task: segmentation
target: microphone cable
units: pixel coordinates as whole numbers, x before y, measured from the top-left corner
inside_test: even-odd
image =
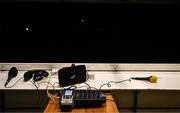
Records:
[[[111,87],[111,84],[109,83],[121,83],[127,81],[131,82],[131,78],[127,79],[119,81],[110,81],[107,83],[102,84],[99,89],[99,92],[103,86],[106,85],[109,87]]]
[[[22,78],[23,80],[23,77],[19,78],[13,85],[9,86],[3,86],[6,88],[11,88],[15,86]]]

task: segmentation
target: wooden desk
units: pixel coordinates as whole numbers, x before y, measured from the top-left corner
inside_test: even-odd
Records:
[[[107,96],[106,94],[106,99],[107,99],[105,104],[101,107],[89,108],[73,108],[71,112],[74,113],[119,113],[116,105],[112,96],[113,95],[108,94]],[[60,108],[59,107],[59,103],[55,103],[51,100],[50,100],[44,112],[45,113],[62,113]]]

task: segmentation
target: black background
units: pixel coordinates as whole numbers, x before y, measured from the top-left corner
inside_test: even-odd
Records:
[[[155,3],[151,2],[128,2],[124,1],[120,2],[98,2],[100,3],[92,2],[67,2],[63,1],[59,2],[15,2],[10,1],[6,2],[0,2],[0,62],[80,62],[103,63],[180,63],[180,46],[178,38],[180,37],[180,4],[176,2],[159,2]],[[27,27],[29,31],[25,31]]]

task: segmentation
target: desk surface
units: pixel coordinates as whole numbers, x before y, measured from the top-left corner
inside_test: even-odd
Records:
[[[111,87],[109,87],[106,85],[101,88],[103,90],[119,90],[117,89],[124,90],[169,90],[180,90],[180,83],[179,85],[180,79],[180,72],[134,72],[136,71],[126,72],[122,71],[117,72],[113,71],[109,72],[103,71],[90,71],[89,74],[94,76],[94,79],[90,79],[85,83],[87,83],[92,87],[99,89],[101,85],[110,81],[121,81],[127,79],[128,79],[131,77],[146,77],[151,75],[152,74],[156,74],[158,78],[158,82],[156,83],[151,83],[147,81],[131,80],[131,82],[128,81],[116,84],[115,83],[111,83]],[[5,89],[4,84],[7,79],[7,75],[8,71],[3,71],[5,72],[1,72],[0,81],[1,79],[0,85],[0,89],[3,90],[36,90],[36,87],[30,82],[24,82],[22,78],[14,87],[10,88],[6,88]],[[49,85],[49,88],[48,86],[48,82],[49,82],[54,85],[57,89],[59,87],[58,80],[58,74],[51,76],[51,74],[50,72],[50,76],[37,83],[39,83],[39,85],[38,89],[43,90],[48,88],[50,89],[53,87]],[[13,78],[8,85],[9,86],[10,86],[16,82],[19,78],[23,77],[23,75],[25,71],[20,71],[17,77]],[[83,83],[81,84],[77,84],[77,87],[80,87],[86,85]],[[83,87],[81,88],[85,88],[87,87]]]
[[[131,82],[127,81],[121,83],[115,84],[116,83],[111,83],[111,87],[109,87],[106,85],[105,85],[100,89],[105,90],[180,90],[180,83],[179,85],[180,79],[180,72],[147,72],[129,71],[131,72],[125,71],[120,71],[118,72],[114,71],[108,72],[110,71],[90,71],[89,74],[94,76],[94,79],[90,79],[85,83],[87,83],[92,87],[99,89],[102,84],[107,83],[110,81],[119,81],[126,80],[132,77],[148,77],[153,74],[156,74],[158,78],[158,82],[156,83],[150,83],[149,81],[139,80],[131,80]],[[53,83],[58,82],[57,75],[55,75],[50,78],[50,81],[53,85]],[[76,85],[77,87],[81,87],[85,85],[84,83]],[[57,86],[59,85],[57,84],[56,84]],[[85,88],[84,86],[83,88]]]
[[[89,64],[85,63],[86,66],[89,74],[95,76],[90,78],[87,82],[91,87],[94,87],[98,89],[101,85],[110,81],[121,81],[127,79],[131,77],[146,77],[151,75],[152,74],[156,74],[158,78],[158,82],[156,83],[151,83],[147,81],[143,81],[133,80],[130,82],[127,81],[122,83],[117,84],[111,83],[111,87],[105,86],[102,87],[103,90],[119,90],[117,89],[124,90],[180,90],[180,86],[179,81],[180,83],[180,65],[178,64],[97,64],[99,63],[93,64]],[[17,77],[13,78],[8,85],[10,86],[11,85],[15,83],[19,78],[23,77],[23,75],[27,70],[36,69],[43,69],[48,71],[49,73],[49,77],[40,81],[39,89],[43,90],[48,88],[52,88],[52,86],[50,87],[47,82],[49,82],[54,85],[58,87],[59,84],[57,84],[58,80],[58,76],[57,73],[58,69],[62,68],[65,66],[70,66],[70,63],[56,64],[57,63],[40,64],[42,63],[30,64],[24,63],[22,64],[18,63],[12,64],[14,63],[7,63],[1,64],[0,62],[0,90],[36,90],[36,87],[30,82],[25,82],[21,79],[15,86],[11,88],[6,88],[5,89],[4,84],[7,79],[8,71],[9,68],[13,66],[17,67],[19,71]],[[76,86],[81,86],[85,84],[79,84]],[[50,74],[55,73],[57,74],[52,75]]]
[[[85,112],[90,113],[119,113],[116,105],[112,96],[113,95],[108,94],[106,97],[106,99],[107,99],[105,104],[104,105],[100,107],[88,108],[89,107],[85,108],[74,108],[72,109],[72,113],[87,113]],[[62,113],[60,108],[59,103],[56,103],[51,100],[50,100],[44,112],[45,113]]]

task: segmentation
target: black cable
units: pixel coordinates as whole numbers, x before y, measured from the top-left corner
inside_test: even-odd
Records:
[[[87,82],[86,84],[85,82],[83,83],[87,85],[80,86],[78,87],[74,85],[72,85],[65,89],[69,89],[74,88],[75,89],[85,87],[88,89],[94,88],[95,87],[91,87]]]
[[[47,102],[46,101],[47,91],[46,93],[42,92],[45,93],[41,95],[39,101],[39,103],[37,103],[41,106],[39,107],[43,107],[41,105],[42,102],[43,104]],[[48,86],[49,84],[52,85],[54,91],[54,84],[53,86],[50,82],[46,81],[41,81],[37,83],[39,88],[40,86],[40,84],[43,83],[48,83]]]
[[[54,91],[54,87],[53,84],[49,83],[51,82],[46,81],[42,81],[37,83],[37,86],[35,82],[36,81],[29,81],[36,87],[37,91],[37,97],[36,101],[37,101],[35,105],[35,107],[39,105],[40,105],[41,101],[40,100],[39,88],[41,83],[48,83],[48,86],[49,84],[52,85]]]
[[[47,81],[42,81],[37,83],[39,88],[39,84],[44,83],[48,83],[48,86],[50,84],[53,88],[54,91],[54,85],[51,83]]]
[[[39,87],[39,84],[41,84],[41,83],[48,83],[48,85],[50,84],[53,87],[53,90],[55,90],[55,93],[56,93],[56,91],[54,85],[51,83],[47,81],[42,81],[37,83]],[[55,83],[57,83],[56,81]],[[62,89],[61,89],[62,90]],[[59,90],[58,91],[59,91]],[[53,92],[54,93],[54,92]],[[59,92],[58,93],[59,93]]]
[[[5,88],[11,88],[17,84],[22,78],[23,80],[23,77],[19,78],[13,85],[9,86],[5,86]]]
[[[84,85],[85,84],[89,87],[87,88],[91,90],[92,88],[98,90],[97,88],[93,87],[92,87],[87,83],[85,81]]]
[[[37,108],[39,107],[37,107],[39,104],[40,99],[39,88],[38,90],[39,86],[40,85],[37,86],[35,82],[36,81],[31,81],[30,79],[30,81],[36,88],[37,99],[35,99],[35,108]],[[35,111],[35,109],[34,110],[34,112],[36,112],[38,111]],[[36,98],[36,95],[35,96]]]
[[[57,73],[59,72],[55,72],[50,75],[52,76],[59,74]]]
[[[87,83],[85,82],[83,83],[87,85],[89,89],[91,89],[90,85]]]
[[[109,83],[121,83],[127,81],[131,81],[131,77],[130,79],[126,79],[121,81],[110,81],[107,83],[102,84],[99,89],[100,91],[101,89],[104,85],[108,85],[106,86],[111,87],[111,84]]]
[[[130,79],[126,79],[121,81],[109,81],[110,82],[106,83],[110,85],[111,82],[114,83],[121,83],[127,81],[131,81],[131,77]]]
[[[87,89],[91,90],[92,88],[98,90],[97,88],[93,87],[91,87],[88,83],[84,82],[84,84],[87,84],[79,87],[73,85],[67,88],[68,89],[69,89],[73,87],[76,89],[78,88],[87,87]]]
[[[53,88],[54,91],[54,87],[53,84],[47,81],[43,81],[37,82],[37,86],[33,80],[35,86],[37,87],[37,91],[39,91],[38,88],[39,88],[41,83],[48,83],[48,86],[50,84]],[[36,100],[38,100],[36,104],[36,106],[40,105],[41,105],[42,102],[41,101],[39,92],[37,93],[38,95],[38,99]],[[43,96],[44,98],[46,94],[44,94]],[[44,100],[44,99],[43,98],[43,100]],[[41,107],[42,106],[40,106],[40,107]]]
[[[30,80],[30,81],[36,88],[38,91],[38,86],[34,83],[36,82]]]
[[[107,83],[105,83],[101,85],[99,89],[99,92],[101,90],[102,86],[107,85],[109,87],[111,87],[111,85]]]

